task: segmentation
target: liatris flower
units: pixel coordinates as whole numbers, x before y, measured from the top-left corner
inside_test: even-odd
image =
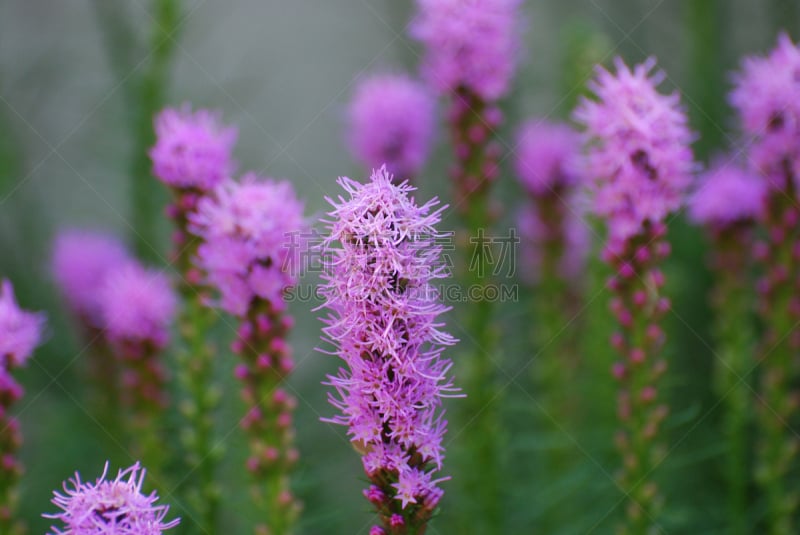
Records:
[[[768,187],[767,204],[762,220],[767,240],[758,247],[758,261],[763,267],[764,274],[758,286],[762,301],[760,311],[766,328],[761,349],[761,384],[760,399],[763,403],[756,412],[756,421],[761,430],[761,439],[756,451],[756,479],[766,495],[770,532],[776,535],[796,532],[795,519],[800,503],[800,490],[792,474],[797,467],[796,453],[800,447],[800,440],[790,428],[795,421],[798,392],[794,385],[799,377],[794,363],[800,344],[800,336],[794,327],[800,319],[800,302],[796,295],[800,269],[800,209],[797,204],[800,166],[800,89],[796,74],[800,68],[800,47],[793,44],[786,35],[781,35],[774,51],[765,58],[750,58],[745,61],[730,100],[739,113],[743,130],[751,142],[749,161]]]
[[[214,196],[202,200],[192,221],[192,230],[203,238],[203,243],[199,248],[198,263],[220,295],[219,306],[240,319],[237,339],[232,346],[243,362],[236,368],[236,375],[244,384],[243,397],[248,409],[242,424],[250,439],[250,456],[246,465],[255,478],[253,493],[257,504],[263,511],[265,525],[257,528],[257,533],[285,534],[290,532],[301,506],[291,494],[289,474],[299,455],[294,446],[294,431],[291,417],[297,401],[280,386],[293,368],[291,352],[286,340],[293,322],[286,312],[283,292],[297,281],[300,240],[307,226],[303,216],[303,205],[296,197],[290,184],[261,178],[247,173],[240,182],[226,181],[217,188]]]
[[[467,88],[483,100],[492,101],[504,96],[508,91],[516,67],[520,49],[520,0],[417,0],[418,14],[411,27],[411,35],[425,45],[425,53],[422,70],[430,85],[442,94],[452,94],[463,88]]]
[[[175,315],[177,300],[166,276],[159,272],[147,269],[132,261],[107,276],[99,292],[105,333],[119,364],[121,397],[128,414],[127,430],[131,433],[137,454],[147,461],[153,470],[159,470],[163,461],[163,437],[159,436],[157,421],[167,404],[166,395],[166,371],[161,359],[163,350],[168,343],[169,329]]]
[[[537,283],[551,279],[560,279],[568,282],[576,280],[582,272],[590,243],[588,226],[583,221],[584,210],[578,195],[581,178],[579,160],[581,139],[579,135],[567,125],[533,119],[524,124],[518,135],[515,163],[518,178],[530,197],[530,205],[526,205],[520,213],[519,220],[521,236],[526,243],[523,252],[524,266],[527,278]]]
[[[693,137],[687,126],[687,117],[680,107],[678,94],[662,95],[656,89],[664,73],[651,74],[656,62],[653,58],[631,70],[618,58],[616,75],[598,66],[598,76],[590,86],[598,100],[584,99],[575,113],[576,119],[586,127],[586,136],[589,141],[586,168],[593,178],[594,211],[605,220],[609,236],[603,258],[616,270],[609,284],[614,296],[610,305],[622,329],[612,336],[612,343],[624,358],[613,366],[613,372],[619,383],[618,414],[622,428],[617,437],[623,465],[620,484],[630,498],[623,533],[646,533],[656,520],[661,500],[651,475],[660,460],[657,438],[659,427],[667,413],[667,406],[658,402],[659,380],[668,365],[659,355],[665,337],[659,323],[670,302],[660,294],[665,280],[658,266],[669,253],[669,244],[664,240],[666,233],[665,217],[681,205],[694,168],[690,144]]]
[[[454,162],[450,171],[454,190],[454,207],[461,218],[461,227],[455,241],[463,257],[459,265],[470,266],[469,272],[463,274],[463,286],[483,290],[483,297],[472,304],[463,322],[473,344],[464,383],[470,393],[463,410],[464,423],[469,420],[470,437],[464,442],[468,449],[463,457],[470,465],[481,464],[481,470],[464,469],[463,487],[474,506],[455,515],[464,522],[456,530],[481,532],[502,529],[504,503],[501,498],[503,483],[499,474],[502,455],[498,425],[502,420],[496,412],[495,365],[490,355],[495,355],[496,336],[492,324],[492,304],[487,298],[492,272],[490,247],[486,237],[497,214],[490,198],[490,186],[499,177],[499,161],[502,151],[494,136],[504,118],[497,102],[509,92],[521,47],[522,0],[417,0],[415,16],[410,29],[411,36],[424,45],[422,73],[429,86],[439,94],[447,97],[450,103],[447,118],[454,155]]]
[[[584,99],[575,113],[576,120],[586,126],[589,137],[597,141],[588,146],[587,169],[596,179],[593,185],[594,211],[606,220],[609,227],[609,252],[615,253],[647,224],[663,221],[666,215],[680,207],[685,192],[691,181],[694,164],[690,145],[694,138],[687,125],[687,118],[679,105],[679,94],[662,95],[654,89],[664,78],[663,72],[652,73],[656,62],[652,57],[631,71],[620,59],[614,60],[618,74],[614,75],[602,68],[598,68],[598,77],[588,86],[598,97],[598,101]]]
[[[350,146],[355,157],[368,168],[375,168],[385,163],[391,173],[402,180],[411,180],[419,173],[427,158],[431,148],[434,127],[435,101],[424,86],[406,75],[398,74],[383,74],[364,79],[358,85],[348,109]]]
[[[206,110],[192,111],[187,105],[179,110],[166,109],[155,120],[157,140],[150,152],[154,175],[172,189],[174,200],[167,210],[175,226],[173,239],[175,263],[182,278],[180,288],[184,307],[179,320],[183,349],[178,355],[180,371],[178,376],[185,398],[180,405],[186,420],[182,435],[187,469],[195,476],[185,483],[189,500],[195,506],[202,529],[216,531],[216,516],[220,494],[214,480],[215,466],[219,457],[218,447],[214,443],[214,414],[220,398],[215,385],[214,355],[206,337],[214,322],[214,312],[204,305],[207,291],[203,286],[204,275],[194,264],[200,242],[199,238],[190,236],[188,227],[191,214],[195,212],[199,201],[232,172],[234,166],[232,152],[237,135],[236,129],[222,125],[217,115]]]
[[[528,195],[517,218],[521,243],[520,266],[522,279],[533,285],[532,354],[536,355],[531,366],[539,401],[548,417],[540,420],[541,431],[561,435],[573,419],[576,407],[575,396],[569,394],[578,368],[578,354],[575,318],[581,292],[581,280],[591,244],[589,225],[584,221],[584,207],[578,189],[582,182],[578,164],[581,138],[569,125],[531,118],[520,128],[517,139],[515,166],[519,180]],[[553,448],[547,460],[548,473],[542,477],[556,477],[569,469],[571,459],[567,450]],[[563,523],[563,519],[544,517],[541,523],[543,529]]]
[[[364,496],[375,506],[382,527],[373,527],[371,532],[400,534],[423,533],[443,493],[437,484],[447,478],[437,477],[443,458],[442,438],[446,429],[440,399],[455,392],[448,374],[451,363],[441,356],[444,347],[454,343],[453,337],[441,331],[438,316],[447,310],[439,301],[433,282],[445,276],[437,240],[445,236],[436,230],[443,209],[435,199],[419,207],[409,195],[414,189],[406,183],[395,185],[385,167],[373,172],[371,180],[364,185],[347,178],[338,179],[349,197],[329,201],[333,206],[328,223],[330,234],[323,243],[323,258],[328,258],[322,291],[330,314],[325,318],[324,339],[337,347],[335,353],[347,365],[328,380],[334,390],[329,401],[341,413],[328,421],[347,426],[352,444],[361,453],[364,468],[371,483]]]
[[[22,442],[18,420],[10,414],[11,407],[23,396],[23,388],[16,383],[11,374],[14,369],[25,365],[36,346],[41,343],[45,321],[43,314],[24,311],[17,304],[11,282],[4,279],[0,285],[0,429],[5,430],[0,435],[0,455],[3,461],[0,465],[0,529],[4,533],[11,533],[13,524],[12,517],[18,502],[16,483],[23,469],[15,455]]]
[[[743,129],[752,143],[750,150],[750,159],[759,171],[767,177],[772,188],[780,190],[790,188],[795,191],[800,185],[800,106],[796,73],[800,66],[800,47],[794,44],[787,34],[780,34],[776,48],[766,57],[748,57],[743,63],[741,72],[735,76],[736,86],[730,96],[731,103],[739,113]],[[793,184],[786,184],[791,177]]]
[[[107,480],[109,466],[106,462],[102,475],[94,483],[83,482],[79,473],[63,484],[63,493],[55,491],[52,503],[62,511],[54,514],[42,514],[43,517],[60,521],[61,527],[51,526],[50,531],[51,535],[158,535],[177,526],[181,519],[165,520],[169,510],[169,505],[156,505],[159,498],[155,491],[149,494],[143,494],[142,487],[146,471],[137,463],[130,467],[119,471],[115,479]]]
[[[742,534],[747,525],[748,491],[749,427],[751,423],[751,387],[747,380],[753,366],[752,357],[754,336],[751,317],[752,303],[749,280],[753,242],[754,225],[761,217],[765,208],[766,188],[763,182],[732,163],[718,162],[704,177],[688,203],[690,219],[708,229],[712,242],[711,265],[715,275],[712,302],[715,314],[714,326],[718,357],[715,376],[717,393],[727,409],[723,419],[729,450],[726,464],[730,499],[730,523],[732,530]]]
[[[520,182],[529,194],[538,197],[552,195],[567,191],[579,185],[581,177],[578,161],[581,141],[579,134],[566,124],[552,122],[542,119],[530,119],[520,129],[517,136],[515,167]]]
[[[98,327],[102,324],[98,289],[109,272],[129,261],[130,256],[124,245],[112,235],[95,231],[71,229],[60,233],[55,240],[52,257],[52,274],[73,313],[78,317],[86,330]],[[96,333],[88,332],[89,336]]]
[[[165,109],[156,117],[155,126],[157,140],[149,154],[153,162],[153,174],[169,186],[180,190],[209,191],[232,173],[234,169],[232,153],[237,137],[237,132],[235,128],[223,126],[220,122],[218,115],[207,110],[192,111],[190,105],[185,105],[179,109]]]
[[[54,243],[51,262],[51,272],[76,322],[88,351],[83,366],[90,387],[86,389],[89,396],[88,406],[93,407],[96,416],[104,427],[115,433],[119,422],[118,413],[119,403],[118,364],[108,344],[103,321],[101,291],[107,276],[131,261],[130,254],[122,243],[113,235],[98,231],[71,229],[59,233]]]
[[[457,208],[466,211],[469,198],[484,196],[489,183],[497,177],[500,147],[490,139],[501,123],[502,115],[495,102],[508,92],[521,46],[520,17],[520,0],[417,0],[417,13],[411,27],[411,35],[426,47],[422,70],[429,85],[440,94],[449,96],[452,100],[449,120],[458,163],[453,171],[457,195]]]

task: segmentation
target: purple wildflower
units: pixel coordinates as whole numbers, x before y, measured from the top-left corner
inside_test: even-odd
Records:
[[[11,281],[3,280],[0,284],[0,358],[2,358],[2,366],[15,367],[24,365],[37,345],[41,342],[45,321],[44,314],[28,312],[20,308],[16,301]]]
[[[367,78],[359,83],[349,107],[349,132],[351,149],[356,158],[368,168],[376,168],[384,163],[395,176],[410,180],[419,173],[430,152],[434,127],[435,101],[422,84],[403,74],[385,74]]]
[[[615,61],[617,75],[612,74],[599,66],[597,78],[589,86],[599,100],[584,99],[574,115],[577,121],[586,127],[586,136],[589,141],[586,165],[587,173],[594,177],[594,211],[606,220],[609,228],[609,249],[613,251],[621,246],[624,241],[640,232],[646,223],[654,224],[663,221],[666,215],[681,206],[695,166],[690,145],[694,137],[688,127],[688,119],[680,106],[678,93],[664,95],[657,92],[656,87],[665,77],[663,72],[652,73],[656,63],[653,57],[631,70],[618,57]]]
[[[668,412],[667,406],[658,402],[658,384],[668,365],[660,355],[665,339],[660,323],[671,304],[661,294],[665,278],[659,266],[669,254],[664,218],[681,206],[695,166],[690,145],[694,135],[688,130],[686,114],[680,109],[678,94],[662,95],[655,88],[665,76],[662,71],[651,75],[656,62],[652,58],[630,70],[620,59],[616,60],[616,76],[598,66],[598,78],[589,85],[599,100],[584,99],[574,117],[586,127],[588,146],[586,171],[593,179],[594,211],[605,219],[609,235],[604,258],[615,271],[608,285],[613,293],[610,307],[620,326],[610,339],[622,358],[612,368],[619,385],[617,405],[620,428],[616,442],[623,464],[621,483],[626,492],[634,492],[636,497],[627,510],[625,532],[640,533],[650,531],[658,515],[660,498],[655,483],[649,480],[656,458],[658,431]],[[638,493],[637,488],[648,489]]]
[[[141,491],[146,471],[137,463],[124,470],[120,470],[114,480],[106,480],[109,466],[106,462],[102,475],[93,483],[82,481],[79,473],[63,485],[63,493],[56,491],[51,502],[63,511],[53,514],[43,514],[44,517],[60,521],[64,525],[50,528],[52,535],[158,535],[178,525],[179,519],[164,521],[169,509],[169,505],[155,505],[159,498],[155,491],[146,495]]]
[[[520,0],[417,0],[417,15],[411,26],[411,36],[425,44],[425,53],[422,70],[430,85],[441,93],[452,93],[461,88],[466,89],[487,100],[496,100],[508,92],[521,47]]]
[[[744,61],[741,72],[735,76],[736,87],[729,97],[732,104],[738,111],[744,131],[753,142],[750,158],[757,169],[763,173],[775,189],[785,189],[785,168],[790,169],[795,181],[794,190],[800,188],[800,85],[797,80],[800,69],[800,48],[784,33],[779,36],[776,48],[766,57],[750,57]]]
[[[384,498],[373,500],[388,533],[406,533],[406,529],[417,529],[427,523],[441,495],[433,475],[440,470],[443,457],[442,438],[446,429],[440,398],[456,392],[448,375],[451,363],[441,356],[444,347],[454,343],[452,336],[440,330],[438,316],[446,310],[431,282],[446,276],[436,241],[444,235],[435,230],[443,209],[435,199],[419,207],[409,195],[414,189],[406,183],[395,185],[385,167],[373,172],[370,181],[363,185],[348,178],[338,179],[349,197],[333,201],[328,226],[330,233],[323,244],[324,258],[330,258],[324,278],[323,291],[330,314],[325,320],[324,338],[336,346],[336,355],[346,363],[337,376],[329,376],[329,383],[334,389],[329,402],[342,412],[328,421],[347,426],[352,443],[362,452],[364,468],[373,485],[370,495]],[[402,515],[406,528],[399,532],[391,525],[392,514]]]
[[[303,216],[303,204],[297,199],[290,182],[265,179],[251,173],[244,176],[240,182],[226,181],[217,188],[214,195],[204,198],[191,218],[191,230],[204,239],[198,251],[198,266],[206,272],[211,285],[219,290],[221,308],[239,317],[245,315],[253,298],[258,297],[277,304],[283,302],[283,291],[296,282],[299,268],[300,237],[307,226]]]
[[[147,269],[134,262],[118,268],[107,276],[100,291],[100,300],[102,304],[102,316],[107,336],[112,343],[122,343],[149,344],[156,348],[163,348],[168,342],[169,328],[176,310],[177,301],[168,279],[164,274],[151,269]]]
[[[718,162],[701,179],[697,189],[692,195],[688,203],[690,218],[697,223],[717,227],[727,227],[740,222],[752,222],[758,220],[764,212],[766,199],[766,185],[756,177],[732,163]]]
[[[11,282],[4,279],[0,285],[0,427],[3,431],[0,435],[0,499],[0,531],[7,533],[14,531],[13,518],[14,508],[16,504],[14,488],[23,470],[15,454],[23,442],[18,420],[11,414],[11,408],[23,395],[22,387],[14,380],[11,373],[14,368],[24,365],[31,355],[35,347],[41,342],[45,321],[44,314],[24,311],[17,304]]]
[[[107,274],[128,261],[130,257],[124,245],[113,236],[101,232],[72,229],[60,233],[56,239],[52,257],[52,273],[70,308],[89,327],[99,327],[101,322],[99,296],[98,289]]]
[[[242,361],[236,368],[236,376],[243,384],[243,397],[249,409],[241,424],[250,438],[250,456],[247,461],[248,470],[255,476],[253,497],[266,516],[263,531],[282,532],[295,521],[300,508],[290,491],[289,472],[299,455],[293,444],[292,412],[296,405],[295,399],[279,386],[293,369],[290,346],[285,342],[293,322],[287,314],[283,295],[286,288],[296,283],[300,268],[300,250],[307,224],[303,216],[303,203],[298,200],[290,182],[275,181],[248,174],[240,182],[226,181],[199,203],[198,212],[191,219],[192,231],[202,237],[203,242],[198,251],[198,266],[206,272],[208,281],[220,294],[219,306],[239,318],[240,324],[232,348]]]
[[[800,394],[796,386],[799,377],[794,361],[800,347],[800,332],[789,328],[800,320],[800,300],[797,296],[800,249],[800,208],[797,204],[800,166],[800,85],[797,80],[800,69],[800,47],[792,43],[787,35],[782,34],[775,49],[766,58],[748,58],[736,78],[736,86],[729,99],[740,114],[741,126],[750,143],[748,161],[768,191],[765,206],[760,219],[763,239],[754,250],[762,273],[758,284],[760,313],[764,327],[759,364],[761,382],[759,396],[763,401],[754,413],[760,436],[756,450],[756,480],[766,497],[767,527],[773,533],[796,533],[796,508],[785,505],[798,503],[800,496],[793,478],[793,464],[787,462],[800,448],[800,441],[794,432],[784,424],[796,417],[795,401]]]
[[[578,165],[581,142],[580,135],[567,124],[553,123],[539,119],[531,119],[520,128],[517,138],[515,168],[521,183],[530,194],[540,196],[574,187],[578,185],[580,175]]]
[[[165,109],[155,118],[156,143],[151,149],[149,154],[153,162],[153,175],[171,187],[179,189],[189,189],[201,192],[209,191],[232,173],[234,166],[232,151],[237,138],[237,129],[221,125],[218,114],[205,110],[192,111],[191,107],[187,104],[178,109]]]

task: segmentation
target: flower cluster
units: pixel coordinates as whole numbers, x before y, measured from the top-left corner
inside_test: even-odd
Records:
[[[369,169],[385,164],[391,173],[397,177],[410,180],[419,173],[427,158],[431,148],[434,128],[435,103],[433,98],[422,84],[403,74],[383,74],[364,79],[358,85],[349,107],[349,139],[352,152],[359,161]]]
[[[12,284],[7,280],[3,280],[0,284],[0,360],[0,367],[7,369],[13,367],[19,367],[25,364],[35,348],[41,342],[45,321],[44,315],[37,313],[28,312],[20,308],[16,301]]]
[[[695,167],[691,147],[693,135],[689,129],[687,116],[681,108],[678,94],[662,95],[655,88],[665,78],[662,71],[652,74],[656,61],[652,58],[630,70],[618,57],[615,61],[617,71],[615,75],[598,66],[598,76],[589,86],[599,100],[584,99],[574,115],[577,121],[585,126],[588,142],[588,155],[585,163],[588,174],[596,178],[593,187],[595,212],[609,223],[609,249],[613,254],[628,239],[639,233],[646,223],[659,223],[671,212],[680,207]]]
[[[153,174],[167,185],[177,189],[189,189],[201,192],[209,191],[234,171],[232,152],[238,135],[236,129],[222,125],[218,115],[207,110],[198,110],[193,112],[190,106],[185,105],[179,109],[164,109],[155,120],[156,142],[149,154],[153,162]]]
[[[198,206],[198,211],[191,216],[191,231],[204,239],[198,250],[197,264],[207,275],[209,283],[220,292],[220,306],[228,312],[237,316],[245,316],[254,297],[269,301],[276,306],[283,302],[283,291],[297,281],[302,233],[307,226],[303,216],[303,205],[297,198],[290,182],[268,180],[251,173],[246,175],[238,182],[227,180],[214,190],[214,195],[203,198]]]
[[[169,280],[162,272],[146,268],[133,261],[120,266],[104,278],[99,290],[103,322],[107,337],[112,343],[146,345],[159,349],[165,347],[168,341],[170,326],[176,311],[177,301]]]
[[[584,220],[585,210],[579,187],[583,184],[579,164],[581,137],[568,125],[535,119],[531,119],[522,126],[517,137],[515,167],[520,182],[529,195],[530,203],[524,205],[518,216],[520,235],[525,245],[522,249],[521,260],[526,278],[535,283],[541,282],[542,277],[571,281],[577,280],[583,271],[591,243],[589,226]]]
[[[766,57],[752,57],[745,60],[741,72],[735,76],[736,87],[729,97],[732,104],[738,111],[744,131],[753,142],[750,152],[751,161],[768,179],[774,189],[785,189],[785,169],[790,169],[795,181],[794,190],[800,189],[800,107],[798,73],[800,69],[800,48],[785,34],[780,34],[776,48]]]
[[[580,177],[579,161],[581,140],[580,135],[567,124],[555,123],[539,119],[531,119],[522,126],[517,135],[515,169],[522,185],[531,195],[540,196],[561,192],[579,185]]]
[[[379,169],[365,185],[344,177],[338,180],[349,197],[329,200],[333,207],[327,222],[330,233],[324,243],[324,258],[331,258],[325,274],[323,290],[329,312],[323,331],[327,340],[336,346],[336,354],[348,366],[328,380],[334,390],[329,402],[342,412],[329,421],[347,426],[352,443],[363,455],[363,466],[373,485],[364,493],[376,507],[388,533],[407,533],[426,524],[442,495],[435,475],[441,467],[443,456],[442,438],[447,425],[440,407],[441,398],[456,391],[447,375],[451,365],[440,353],[455,340],[440,329],[439,315],[445,311],[431,282],[445,276],[436,239],[442,236],[435,228],[443,210],[435,199],[419,207],[409,194],[414,189],[406,183],[395,185],[385,168]]]
[[[57,514],[43,514],[43,517],[61,521],[61,527],[51,526],[51,535],[159,535],[179,524],[180,519],[165,521],[169,509],[169,505],[157,505],[158,497],[155,491],[149,494],[143,494],[142,487],[146,471],[137,463],[124,470],[120,470],[114,480],[106,479],[109,466],[107,462],[102,474],[94,483],[82,481],[79,473],[63,485],[63,493],[56,491],[51,502],[62,510]]]
[[[16,506],[17,500],[15,485],[22,472],[22,466],[14,455],[23,442],[18,420],[11,414],[10,409],[23,395],[23,389],[14,379],[12,375],[13,370],[26,364],[35,349],[41,342],[45,325],[44,314],[28,312],[20,308],[16,301],[13,288],[9,280],[3,280],[0,284],[0,427],[3,431],[0,435],[0,456],[3,460],[0,464],[0,531],[11,532],[12,514]]]
[[[236,376],[243,384],[242,396],[248,408],[242,424],[250,440],[250,457],[247,462],[248,469],[256,478],[253,493],[256,503],[264,512],[265,532],[285,533],[289,530],[301,507],[291,494],[288,473],[299,457],[293,443],[292,413],[297,401],[279,386],[293,368],[290,348],[286,340],[293,321],[285,313],[284,290],[295,283],[300,272],[301,249],[307,225],[303,215],[303,206],[289,182],[266,179],[250,173],[237,182],[228,180],[219,185],[212,194],[200,200],[197,212],[191,215],[191,230],[203,239],[195,262],[206,275],[209,285],[219,293],[218,306],[239,318],[240,323],[232,349],[242,359],[236,370]]]
[[[764,211],[767,191],[765,183],[733,163],[719,162],[701,177],[698,187],[688,201],[689,215],[694,222],[716,228],[724,228],[744,222],[753,222],[759,220]]]
[[[621,428],[615,440],[622,459],[621,484],[630,498],[622,533],[643,533],[651,530],[661,507],[661,500],[654,482],[650,480],[652,469],[661,462],[658,433],[669,409],[659,401],[659,384],[668,364],[660,355],[665,339],[660,323],[670,306],[669,300],[661,295],[666,280],[660,267],[671,250],[666,238],[665,216],[682,205],[695,165],[690,145],[693,137],[687,125],[688,119],[681,109],[678,94],[662,95],[655,88],[665,76],[660,72],[651,75],[656,61],[652,58],[630,70],[620,59],[616,59],[617,75],[598,67],[598,78],[589,85],[599,100],[583,99],[574,117],[585,126],[588,145],[586,173],[593,178],[594,210],[605,220],[609,236],[604,258],[615,271],[608,284],[613,293],[610,308],[620,326],[610,340],[622,359],[613,366],[613,373],[619,384],[617,409]]]
[[[84,230],[72,229],[61,232],[56,239],[53,252],[51,269],[55,280],[72,311],[89,327],[99,327],[102,323],[102,304],[97,289],[108,273],[129,262],[130,256],[124,245],[114,237],[104,233]]]
[[[417,15],[411,26],[411,35],[425,45],[425,53],[422,70],[430,85],[441,93],[452,93],[461,88],[467,89],[486,100],[495,100],[507,94],[518,59],[521,47],[520,0],[417,0]]]
[[[765,206],[760,217],[763,240],[754,247],[756,261],[761,265],[761,276],[758,282],[759,310],[765,328],[760,349],[760,404],[755,412],[759,438],[756,450],[756,480],[766,497],[767,523],[772,533],[796,533],[796,504],[800,502],[800,495],[793,479],[800,439],[785,425],[796,417],[797,384],[798,375],[794,360],[800,345],[800,334],[793,327],[800,319],[800,303],[796,297],[800,264],[800,208],[797,204],[800,166],[800,84],[797,79],[800,68],[800,47],[794,45],[786,35],[781,35],[776,48],[765,58],[748,58],[735,78],[736,86],[729,98],[739,113],[741,127],[750,142],[748,162],[767,190]]]

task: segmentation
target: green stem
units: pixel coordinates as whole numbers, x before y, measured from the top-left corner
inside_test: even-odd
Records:
[[[494,361],[497,357],[495,332],[492,324],[493,304],[487,299],[485,290],[492,282],[491,242],[489,233],[492,222],[489,193],[497,163],[491,140],[491,133],[496,124],[489,125],[489,112],[497,114],[493,107],[468,90],[460,90],[455,96],[452,131],[454,143],[457,147],[459,171],[456,181],[456,207],[461,217],[462,230],[459,241],[468,270],[463,279],[469,298],[478,297],[470,305],[465,322],[474,349],[467,359],[463,387],[467,396],[463,406],[470,436],[464,442],[468,462],[471,468],[464,470],[463,485],[471,505],[462,517],[468,530],[478,533],[488,533],[501,529],[503,517],[503,485],[500,472],[502,455],[500,415],[497,410],[498,404]],[[477,130],[483,130],[485,135],[475,135]]]
[[[298,453],[294,446],[294,429],[291,423],[291,415],[297,401],[280,387],[292,369],[290,350],[286,342],[291,319],[283,314],[268,301],[258,298],[251,303],[247,316],[243,319],[235,346],[243,363],[237,374],[244,384],[243,395],[248,412],[243,422],[250,444],[250,457],[247,463],[253,479],[251,494],[260,514],[261,521],[254,527],[256,535],[267,533],[271,535],[290,535],[293,531],[301,506],[291,493],[290,477],[292,468],[297,461]]]
[[[177,233],[175,265],[183,277],[180,286],[183,308],[179,320],[179,332],[182,342],[181,350],[177,354],[177,376],[182,398],[180,409],[184,418],[181,440],[184,456],[184,471],[190,475],[181,484],[187,502],[194,511],[195,524],[186,524],[185,529],[197,534],[216,533],[221,492],[216,482],[216,470],[222,454],[221,446],[215,443],[215,417],[221,398],[221,393],[217,385],[216,350],[208,341],[209,333],[214,325],[217,313],[203,301],[207,290],[202,285],[203,276],[192,263],[201,243],[199,238],[188,233],[188,219],[203,193],[192,190],[174,190],[175,200],[171,208]]]
[[[751,410],[752,402],[748,377],[753,364],[752,360],[754,336],[750,314],[753,302],[748,282],[748,258],[751,230],[746,224],[737,226],[715,232],[715,244],[714,263],[716,284],[711,298],[715,313],[714,330],[720,359],[715,369],[715,386],[719,397],[724,400],[726,409],[723,419],[723,427],[729,448],[725,463],[729,490],[729,520],[730,534],[745,535],[748,531],[747,513],[748,509],[749,460],[750,454],[749,427],[752,422]]]
[[[721,126],[725,124],[726,111],[725,99],[719,97],[726,91],[727,68],[724,59],[724,38],[723,31],[726,12],[724,0],[686,0],[685,5],[691,45],[689,57],[692,73],[690,90],[687,96],[692,103],[690,109],[694,125],[701,134],[694,146],[697,156],[703,159],[724,144],[725,133]]]
[[[132,231],[131,236],[138,256],[150,262],[157,262],[159,258],[159,216],[166,201],[165,194],[161,188],[155,187],[151,172],[151,164],[147,151],[155,143],[155,135],[152,122],[154,115],[164,106],[169,70],[177,42],[174,34],[178,28],[180,16],[179,0],[154,0],[154,17],[149,48],[149,61],[138,82],[135,102],[130,103],[136,111],[132,124],[133,142],[133,157],[131,165]]]
[[[800,213],[794,202],[795,194],[794,179],[787,163],[785,167],[785,189],[773,192],[770,197],[766,223],[769,237],[765,283],[765,293],[762,308],[765,330],[764,342],[761,351],[761,375],[760,404],[756,413],[761,438],[756,455],[756,479],[766,496],[769,531],[772,535],[788,535],[795,532],[795,518],[800,500],[796,476],[798,465],[796,457],[800,442],[794,431],[798,393],[795,386],[798,376],[796,358],[800,343],[795,330],[799,313],[795,295],[799,265],[795,249],[800,240],[800,229],[797,224]]]
[[[191,531],[198,534],[216,533],[220,494],[220,490],[216,482],[216,469],[222,451],[215,443],[215,414],[222,394],[214,385],[216,381],[214,350],[206,343],[205,336],[214,323],[214,312],[202,303],[197,293],[184,295],[184,310],[179,322],[181,335],[186,346],[178,355],[178,379],[185,396],[181,404],[181,411],[185,419],[181,440],[186,453],[185,465],[191,475],[183,484],[187,501],[197,514],[197,525]]]

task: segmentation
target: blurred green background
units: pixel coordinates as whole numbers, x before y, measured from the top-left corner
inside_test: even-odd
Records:
[[[149,105],[187,103],[221,110],[241,131],[236,153],[241,167],[292,180],[313,215],[325,212],[324,195],[337,194],[337,175],[364,176],[348,155],[342,136],[344,107],[359,76],[388,69],[415,69],[419,51],[404,32],[413,3],[399,0],[286,0],[88,1],[0,0],[0,274],[13,280],[23,307],[48,311],[51,335],[22,376],[27,392],[18,409],[25,437],[21,509],[34,534],[50,526],[38,515],[51,510],[50,495],[76,468],[91,479],[109,458],[115,467],[132,463],[125,446],[98,425],[81,384],[82,344],[72,329],[48,272],[49,249],[56,230],[68,225],[111,229],[135,244],[141,215],[132,209],[131,173],[152,195],[153,248],[142,248],[156,264],[165,264],[169,231],[157,205],[167,197],[147,171],[141,148],[147,146]],[[669,77],[663,87],[682,91],[695,129],[701,132],[697,154],[704,159],[735,141],[734,121],[725,102],[729,75],[743,54],[767,51],[782,27],[798,38],[800,3],[793,0],[527,0],[526,47],[513,95],[505,104],[509,120],[501,137],[511,146],[515,127],[529,115],[565,118],[591,71],[583,57],[607,60],[618,54],[631,63],[654,54]],[[584,322],[585,393],[600,400],[567,445],[582,458],[581,466],[558,482],[537,480],[536,457],[548,440],[527,424],[539,417],[529,373],[530,294],[497,310],[504,346],[496,361],[507,427],[508,525],[501,532],[530,533],[545,510],[563,508],[572,513],[560,533],[609,533],[622,496],[613,484],[613,397],[610,386],[607,315],[602,270],[595,265]],[[705,240],[678,217],[671,226],[674,255],[667,270],[675,310],[668,320],[672,415],[668,428],[670,445],[675,447],[661,471],[669,503],[664,526],[669,533],[720,533],[723,517],[716,423],[718,405],[709,388],[712,357],[706,299],[710,278],[705,269]],[[292,304],[298,325],[292,337],[297,365],[292,383],[301,399],[297,413],[298,442],[302,458],[297,474],[297,487],[306,507],[301,526],[303,533],[367,533],[371,521],[359,460],[341,430],[318,421],[332,412],[320,382],[338,363],[313,351],[320,333],[313,302]],[[226,532],[244,533],[240,520],[251,515],[239,477],[245,446],[236,425],[241,408],[231,372],[234,360],[225,353],[232,321],[219,324],[220,355],[227,395],[219,430],[226,449],[221,475],[225,485]],[[450,196],[446,175],[448,148],[443,140],[419,182],[423,196]],[[511,224],[519,190],[508,165],[497,190],[507,210],[499,230]],[[430,533],[449,533],[447,515],[458,513],[450,493],[442,503],[444,517],[432,524]],[[175,25],[170,38],[153,31],[156,18]],[[468,432],[453,425],[449,434],[453,450]],[[159,488],[164,501],[171,502],[171,488]],[[451,356],[467,352],[468,338]],[[465,340],[456,322],[450,331]],[[571,326],[562,336],[578,336]],[[441,227],[455,226],[451,217]]]

